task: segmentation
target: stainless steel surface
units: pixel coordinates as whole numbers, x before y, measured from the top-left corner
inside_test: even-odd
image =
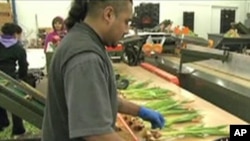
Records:
[[[219,55],[223,54],[224,52],[225,51],[211,48],[204,47],[197,45],[195,45],[187,44],[187,48],[186,46],[187,49],[195,51],[211,53]]]
[[[196,64],[210,69],[215,70],[219,72],[224,73],[228,75],[237,77],[249,81],[249,87],[250,85],[250,66],[249,68],[250,62],[250,56],[242,54],[231,52],[230,51],[228,60],[225,62],[223,62],[219,60],[211,59],[202,61],[198,61],[192,64]],[[190,50],[197,51],[205,53],[206,52],[216,54],[223,54],[224,52],[225,51],[215,49],[207,48],[202,47],[193,45],[189,45],[186,47]]]
[[[240,35],[240,37],[234,37],[236,38],[230,37],[224,37],[224,35],[222,34],[210,34],[209,32],[208,37],[208,39],[210,39],[214,41],[213,49],[214,48],[222,48],[224,46],[230,47],[228,46],[233,45],[237,48],[241,50],[247,45],[250,44],[250,35]]]
[[[207,47],[209,45],[209,41],[203,38],[199,37],[192,36],[188,35],[180,35],[178,36],[174,36],[175,38],[176,39],[180,41],[181,42],[183,42],[189,44],[193,44],[202,46]]]
[[[249,81],[249,87],[250,85],[250,56],[235,53],[231,53],[231,57],[230,61],[222,63],[221,61],[212,59],[210,60],[200,61],[193,64],[197,64],[201,66],[206,67],[213,70],[233,76]]]
[[[211,58],[216,59],[222,61],[223,63],[231,60],[231,53],[228,51],[224,50],[224,51],[216,49],[208,48],[200,46],[194,45],[187,45],[187,47],[181,50],[181,57],[180,61],[179,72],[182,72],[182,67],[184,63],[196,62],[204,60],[213,59]]]

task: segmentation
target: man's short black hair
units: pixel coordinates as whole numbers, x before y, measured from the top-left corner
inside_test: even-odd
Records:
[[[14,23],[6,23],[2,26],[1,31],[4,35],[8,35],[12,36],[16,34],[21,34],[22,32],[22,28],[18,25]]]
[[[65,24],[67,28],[67,29],[71,29],[75,23],[78,23],[84,20],[87,14],[93,15],[100,12],[99,11],[99,10],[106,7],[106,6],[110,5],[114,7],[116,14],[123,10],[125,1],[126,2],[129,2],[133,4],[133,1],[131,0],[73,0],[67,19],[65,20]]]

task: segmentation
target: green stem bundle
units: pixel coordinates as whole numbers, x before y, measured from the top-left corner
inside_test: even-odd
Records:
[[[191,122],[199,122],[201,118],[202,118],[200,114],[196,112],[192,113],[183,115],[173,118],[169,118],[167,119],[167,123],[164,129],[163,130],[168,128],[169,127],[174,124],[182,123]]]
[[[130,89],[145,89],[145,87],[146,87],[152,82],[148,81],[146,81],[142,82],[133,83],[127,88]]]
[[[167,98],[169,99],[166,99],[158,101],[154,101],[146,103],[144,106],[150,108],[159,112],[164,115],[178,114],[193,113],[195,112],[195,110],[184,106],[183,104],[189,103],[193,102],[188,100],[181,101],[177,101],[171,98]]]
[[[211,127],[206,127],[203,125],[193,125],[182,129],[172,131],[164,132],[162,134],[163,137],[175,137],[179,136],[190,137],[198,137],[215,136],[228,136],[229,134],[229,133],[226,129],[227,125],[223,125]]]

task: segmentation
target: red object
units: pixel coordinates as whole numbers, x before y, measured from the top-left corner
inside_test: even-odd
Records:
[[[113,51],[123,51],[123,46],[120,44],[119,44],[115,47],[106,47],[106,49],[108,52]]]
[[[177,77],[162,70],[148,63],[141,63],[141,67],[142,67],[147,70],[153,72],[164,79],[168,81],[177,85],[179,85],[179,81],[178,77]]]
[[[51,41],[53,44],[57,44],[61,39],[60,36],[56,35],[54,36],[53,37]]]

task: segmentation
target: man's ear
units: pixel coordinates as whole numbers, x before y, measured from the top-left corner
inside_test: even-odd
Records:
[[[111,6],[107,6],[103,11],[103,16],[106,22],[107,21],[109,23],[113,21],[115,18],[115,12],[113,7]]]

